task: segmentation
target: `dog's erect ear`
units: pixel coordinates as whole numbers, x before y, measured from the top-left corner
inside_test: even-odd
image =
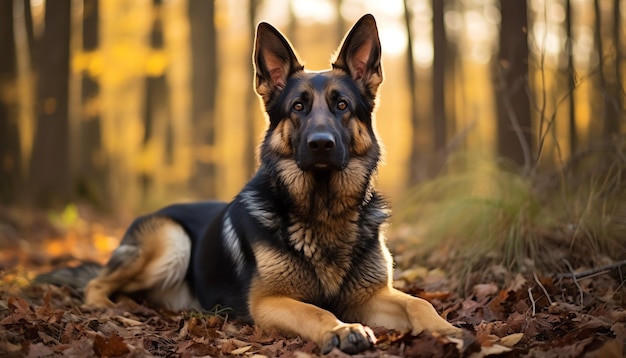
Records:
[[[375,20],[372,15],[367,14],[357,21],[357,22],[346,36],[341,46],[333,67],[341,69],[347,72],[357,83],[363,85],[362,89],[368,91],[370,96],[374,97],[378,87],[382,81],[381,54],[381,47]]]
[[[303,69],[289,43],[280,32],[270,25],[266,23],[261,23],[258,25],[255,43],[254,58],[256,80],[255,84],[257,93],[261,96],[267,105],[273,94],[279,92],[284,88],[288,78],[294,73]]]

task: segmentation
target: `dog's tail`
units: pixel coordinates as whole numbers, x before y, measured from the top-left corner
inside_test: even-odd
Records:
[[[80,292],[82,292],[88,282],[99,274],[103,266],[94,262],[85,262],[80,265],[75,267],[67,267],[54,270],[48,273],[40,274],[33,280],[33,284],[50,284],[58,286],[68,286]]]

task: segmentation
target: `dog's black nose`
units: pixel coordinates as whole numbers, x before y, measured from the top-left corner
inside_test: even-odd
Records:
[[[319,132],[311,135],[308,139],[307,143],[310,150],[315,153],[319,153],[328,152],[332,150],[335,146],[335,140],[333,135],[329,133],[325,132]]]

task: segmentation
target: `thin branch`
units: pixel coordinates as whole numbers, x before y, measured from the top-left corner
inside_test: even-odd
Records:
[[[540,281],[538,278],[536,273],[533,273],[533,274],[535,281],[541,289],[545,295],[551,306],[553,302],[545,287]]]
[[[594,277],[611,272],[613,270],[619,268],[626,265],[626,260],[622,260],[609,265],[605,265],[600,267],[594,268],[579,272],[572,272],[571,267],[567,262],[571,272],[558,274],[557,277],[559,279],[567,278],[571,278],[575,280],[580,280]]]
[[[573,91],[576,86],[576,73],[574,65],[574,47],[572,31],[572,20],[573,16],[572,3],[571,5],[572,0],[566,0],[566,21],[567,51],[568,87],[572,94],[569,98],[568,105],[569,103],[569,123],[570,127],[569,134],[570,155],[575,152],[578,146],[578,136],[576,128],[576,109],[575,98]]]
[[[545,54],[547,37],[548,28],[547,5],[548,4],[544,3],[543,16],[544,27],[540,60],[541,87],[542,89],[542,101],[540,113],[539,124],[539,134],[543,133],[544,123],[545,119],[545,115],[547,108],[547,95],[545,73],[545,62],[546,52]],[[538,165],[539,161],[539,157],[543,149],[543,138],[542,136],[540,144],[538,148],[537,155],[535,162],[535,165]],[[545,134],[549,130],[550,124],[549,122]]]
[[[575,277],[574,271],[571,265],[568,260],[565,259],[563,260],[572,274],[572,278],[579,291],[580,299],[580,304],[581,310],[583,307],[583,291],[577,280],[576,275]]]
[[[532,294],[532,289],[530,286],[528,289],[528,293],[532,306],[532,316],[534,317],[536,314],[536,304]]]
[[[536,160],[537,164],[542,153],[545,141],[555,123],[556,117],[556,112],[558,108],[565,100],[574,95],[574,91],[582,85],[586,81],[600,72],[599,67],[597,67],[584,76],[580,76],[573,89],[568,89],[557,101],[554,107],[554,111],[547,119],[544,109],[540,108],[536,105],[534,106],[535,110],[540,112],[539,116],[542,120],[539,129],[539,141]],[[547,123],[543,124],[543,120],[547,120]]]

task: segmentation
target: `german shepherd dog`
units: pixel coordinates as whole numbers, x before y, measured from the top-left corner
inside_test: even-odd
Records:
[[[441,318],[429,302],[398,291],[392,287],[392,260],[385,243],[383,227],[389,215],[386,203],[372,184],[382,152],[371,123],[377,90],[382,80],[381,48],[374,16],[364,15],[345,37],[330,71],[306,72],[289,43],[275,28],[264,22],[258,26],[254,48],[255,84],[269,118],[269,127],[260,148],[260,168],[231,203],[211,202],[173,205],[139,218],[132,223],[106,265],[97,271],[84,289],[85,304],[93,306],[111,306],[114,293],[144,292],[146,300],[174,309],[211,309],[218,305],[231,308],[237,317],[249,319],[265,330],[276,329],[284,334],[301,336],[316,343],[324,355],[336,347],[350,355],[366,349],[376,340],[368,325],[411,331],[415,334],[426,330],[447,335],[458,335],[460,330]]]

